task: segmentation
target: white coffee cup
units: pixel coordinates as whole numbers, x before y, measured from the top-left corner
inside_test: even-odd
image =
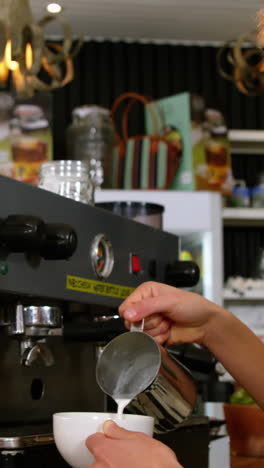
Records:
[[[85,444],[87,437],[97,432],[102,432],[103,423],[107,420],[112,419],[120,426],[128,430],[145,433],[150,436],[153,436],[154,418],[149,416],[124,414],[119,418],[116,413],[77,412],[65,412],[63,413],[57,413],[53,415],[53,430],[55,443],[58,450],[66,462],[71,466],[75,468],[85,468],[94,462],[94,457],[88,449]]]

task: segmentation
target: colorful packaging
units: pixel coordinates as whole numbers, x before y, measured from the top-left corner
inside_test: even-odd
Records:
[[[15,98],[11,95],[7,93],[0,93],[0,174],[15,178],[18,180],[36,185],[38,182],[38,174],[40,165],[45,162],[52,159],[52,145],[51,118],[51,98],[49,94],[42,94],[32,98],[28,99]]]
[[[157,116],[162,113],[162,119],[159,118],[160,127],[159,131],[163,133],[171,142],[174,134],[176,144],[180,140],[181,148],[181,159],[175,176],[169,189],[184,190],[201,190],[218,191],[228,195],[232,189],[232,178],[230,146],[227,136],[227,130],[223,116],[218,110],[212,109],[205,109],[205,105],[203,99],[199,96],[193,96],[188,93],[182,93],[177,95],[169,97],[156,101],[153,105],[154,111],[156,107]],[[147,111],[145,114],[147,135],[152,133],[152,122]]]

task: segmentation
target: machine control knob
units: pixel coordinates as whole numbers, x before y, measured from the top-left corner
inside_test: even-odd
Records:
[[[199,267],[195,262],[189,261],[176,261],[173,263],[168,265],[165,274],[165,283],[177,287],[190,287],[194,286],[198,283],[200,275]]]
[[[0,225],[0,244],[11,252],[22,252],[35,251],[39,249],[43,242],[45,234],[45,226],[43,221],[38,217],[26,215],[9,215]]]
[[[77,234],[71,226],[63,224],[45,224],[45,239],[41,248],[40,253],[43,258],[47,260],[54,260],[67,259],[72,256],[75,251],[77,247]]]

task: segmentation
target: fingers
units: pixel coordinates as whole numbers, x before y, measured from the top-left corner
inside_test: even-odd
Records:
[[[155,297],[169,294],[175,292],[176,288],[163,284],[155,282],[150,281],[142,284],[135,289],[121,305],[119,308],[119,313],[126,309],[130,305],[151,297]]]
[[[169,294],[165,296],[161,296],[151,297],[142,300],[136,303],[126,305],[122,304],[119,309],[119,313],[127,320],[131,322],[142,320],[142,319],[153,315],[153,314],[164,313],[169,317],[175,307],[177,300],[175,293],[173,295]]]
[[[127,439],[126,440],[135,438],[135,432],[129,431],[117,425],[114,421],[110,420],[104,421],[103,428],[104,435],[112,439],[123,440]]]
[[[167,333],[156,335],[154,338],[157,343],[162,345],[163,344],[168,341],[168,340],[170,336],[170,331],[167,332]]]
[[[144,326],[144,330],[149,330],[157,328],[162,322],[164,319],[164,317],[162,315],[157,313],[152,315],[146,320],[145,321]]]
[[[96,459],[97,452],[99,449],[104,438],[105,438],[104,434],[100,433],[95,433],[87,438],[85,443],[86,445],[86,446],[95,457]]]
[[[149,318],[148,317],[145,321],[144,328],[144,332],[148,334],[153,337],[155,337],[158,335],[162,335],[166,333],[170,330],[171,326],[171,321],[165,318],[160,314],[155,314]],[[129,329],[132,323],[126,320],[125,322],[125,326]]]
[[[120,307],[122,308],[122,306],[127,307],[129,304],[134,303],[140,301],[145,298],[154,296],[158,295],[156,290],[159,283],[151,282],[146,282],[137,287],[121,305]]]
[[[171,321],[165,319],[163,320],[162,320],[158,326],[152,328],[148,326],[147,327],[147,323],[146,323],[146,327],[144,327],[144,331],[151,336],[157,336],[157,335],[166,333],[171,327]]]
[[[159,326],[163,319],[162,315],[160,314],[152,314],[146,321],[145,319],[144,327],[144,331],[155,328]],[[125,324],[127,328],[130,328],[131,326],[131,321],[125,321]],[[142,321],[137,322],[140,324],[141,322]],[[134,323],[136,323],[135,321]]]
[[[162,324],[154,329],[148,329],[144,326],[144,332],[149,335],[153,337],[157,343],[162,344],[166,342],[169,338],[171,333],[171,325],[169,321],[164,321],[164,327]],[[131,322],[125,321],[125,327],[129,329],[131,325]]]

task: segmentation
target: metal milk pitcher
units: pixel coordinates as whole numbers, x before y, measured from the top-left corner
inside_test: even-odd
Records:
[[[128,411],[133,413],[153,416],[155,420],[155,425],[154,429],[156,433],[163,433],[174,429],[188,417],[196,405],[197,391],[193,378],[187,369],[168,353],[164,347],[156,343],[154,339],[142,331],[134,331],[121,334],[108,343],[102,352],[97,363],[96,373],[97,381],[102,390],[109,395],[116,401],[122,399],[131,400],[127,407]]]
[[[151,384],[146,390],[135,397],[127,407],[128,411],[138,414],[145,414],[154,417],[155,420],[154,433],[163,433],[173,430],[185,420],[189,417],[196,405],[197,399],[197,391],[195,383],[189,371],[183,365],[170,355],[168,351],[161,345],[158,345],[161,357],[161,364],[158,372],[155,378]]]

